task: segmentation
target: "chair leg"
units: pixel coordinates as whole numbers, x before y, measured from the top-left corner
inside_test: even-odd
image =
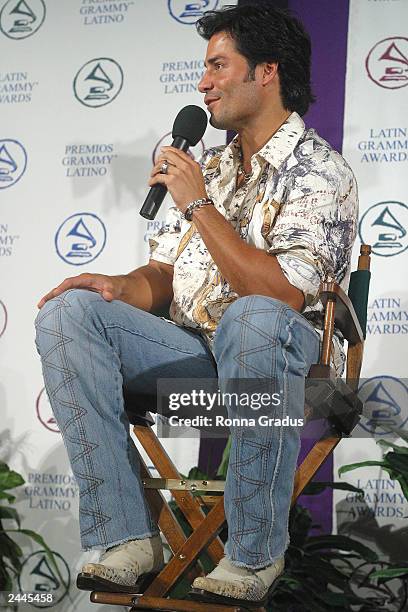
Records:
[[[294,483],[294,488],[291,503],[292,506],[323,463],[326,459],[333,451],[342,438],[338,436],[331,436],[329,437],[323,437],[315,444],[296,471]]]
[[[134,433],[153,463],[162,478],[169,478],[182,479],[177,469],[155,435],[151,427],[139,426],[134,426]],[[198,500],[189,491],[173,490],[171,492],[178,506],[193,529],[198,527],[206,516]],[[207,551],[214,564],[218,563],[224,555],[224,547],[221,539],[217,537],[208,546]]]
[[[154,489],[146,489],[145,494],[154,519],[157,523],[160,529],[164,535],[173,553],[176,554],[186,541],[187,537],[180,526],[175,516],[160,490]],[[197,567],[192,566],[185,576],[192,582],[198,576],[202,575],[201,570]],[[141,457],[141,472],[142,478],[146,478],[150,476],[148,468]]]
[[[173,586],[183,573],[187,570],[202,551],[211,541],[217,534],[224,524],[225,518],[223,498],[220,498],[220,500],[211,510],[201,523],[194,531],[160,573],[152,582],[145,591],[144,595],[157,597],[164,596]]]

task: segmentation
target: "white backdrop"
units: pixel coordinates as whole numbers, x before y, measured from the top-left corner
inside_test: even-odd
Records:
[[[149,236],[161,225],[166,205],[153,223],[138,216],[144,199],[155,147],[170,130],[177,112],[188,103],[202,105],[202,95],[196,90],[203,68],[206,42],[197,35],[194,24],[203,5],[208,10],[226,3],[217,1],[192,3],[189,11],[186,2],[161,0],[150,1],[32,0],[23,1],[0,2],[0,251],[1,281],[0,295],[1,405],[1,456],[27,478],[17,506],[26,527],[34,529],[45,537],[49,545],[61,555],[60,568],[65,578],[75,579],[77,571],[92,553],[80,554],[77,518],[78,500],[66,454],[45,393],[39,359],[35,349],[33,323],[39,298],[66,277],[84,272],[124,273],[147,262]],[[57,578],[40,553],[37,545],[31,546],[21,539],[26,560],[20,588],[29,592],[39,583],[63,596]],[[166,447],[182,472],[198,463],[198,440],[166,440]],[[56,605],[57,610],[95,610],[99,607],[88,603],[89,596],[73,588]],[[197,156],[204,147],[225,143],[225,133],[208,128],[203,142],[194,151]]]
[[[364,358],[362,396],[366,401],[365,412],[367,419],[356,429],[352,440],[343,440],[335,454],[335,468],[356,461],[381,458],[382,450],[375,442],[381,438],[395,443],[397,437],[387,433],[392,428],[402,428],[407,432],[408,410],[407,364],[408,296],[406,285],[407,264],[408,194],[406,177],[408,157],[408,2],[402,1],[387,2],[368,0],[350,0],[343,154],[355,172],[359,186],[360,204],[359,238],[355,250],[356,256],[361,241],[373,245],[372,276],[368,314],[367,338]],[[362,535],[380,552],[380,558],[387,559],[386,549],[394,555],[401,555],[401,530],[406,524],[408,505],[403,496],[399,484],[390,480],[387,473],[378,468],[366,468],[346,474],[343,479],[364,489],[364,500],[354,494],[339,493],[334,497],[338,527],[351,521],[354,534]]]

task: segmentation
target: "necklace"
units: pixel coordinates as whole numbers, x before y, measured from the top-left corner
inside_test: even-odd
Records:
[[[237,176],[239,180],[242,176],[244,180],[242,181],[246,184],[249,181],[252,175],[252,169],[249,173],[245,172],[242,161],[240,161],[238,167],[237,172]]]

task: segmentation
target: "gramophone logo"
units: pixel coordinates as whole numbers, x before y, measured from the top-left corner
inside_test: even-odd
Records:
[[[373,205],[366,211],[361,219],[359,226],[359,234],[361,242],[372,245],[372,251],[374,254],[387,257],[397,255],[405,251],[408,245],[407,231],[408,223],[408,206],[402,202],[394,201],[386,201]]]
[[[7,321],[8,317],[6,308],[3,302],[0,299],[0,337],[2,336],[5,331],[7,325]]]
[[[366,380],[361,386],[359,392],[359,397],[364,402],[363,415],[367,418],[361,420],[359,425],[368,432],[375,435],[386,435],[391,433],[397,429],[402,429],[406,424],[408,420],[408,388],[406,384],[406,380],[396,378],[389,376],[378,376]]]
[[[219,4],[219,0],[200,0],[189,2],[184,1],[186,0],[168,0],[168,9],[171,16],[179,22],[185,24],[190,25],[194,24],[203,16],[206,11],[215,10]]]
[[[381,87],[391,89],[397,89],[408,85],[408,38],[402,37],[390,37],[379,42],[371,49],[366,59],[366,68],[369,78]]]
[[[113,101],[118,95],[122,89],[124,76],[121,68],[115,60],[108,58],[98,58],[89,61],[79,70],[75,77],[73,84],[75,96],[82,104],[94,108],[106,105]]]
[[[57,253],[61,259],[72,265],[83,265],[89,263],[97,258],[104,248],[106,241],[106,227],[96,214],[88,213],[79,213],[71,216],[64,221],[57,231],[55,238],[55,244]]]
[[[154,165],[157,161],[157,160],[160,155],[160,151],[161,147],[166,146],[170,146],[173,140],[172,136],[172,132],[168,132],[161,138],[155,146],[152,155],[152,160]],[[205,151],[205,145],[202,139],[195,146],[188,150],[188,154],[195,160],[200,158]]]
[[[71,578],[69,568],[65,560],[59,553],[52,551],[60,576],[44,550],[40,550],[29,555],[22,564],[21,572],[18,578],[18,585],[21,592],[49,594],[52,602],[30,604],[37,608],[48,608],[53,607],[60,602],[67,595]]]
[[[8,0],[3,7],[0,14],[0,30],[8,37],[14,39],[21,39],[29,37],[33,34],[40,28],[44,21],[46,13],[46,9],[43,0]]]
[[[27,154],[23,146],[18,141],[10,139],[2,139],[0,142],[0,189],[4,189],[13,185],[19,180],[26,170],[27,162]]]
[[[37,417],[44,427],[50,431],[57,433],[61,433],[60,432],[58,425],[53,414],[49,400],[45,388],[43,388],[40,393],[36,401],[36,409]]]

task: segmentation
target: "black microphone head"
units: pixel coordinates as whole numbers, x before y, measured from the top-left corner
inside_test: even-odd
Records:
[[[176,117],[173,126],[172,135],[173,139],[177,137],[181,137],[188,141],[191,146],[195,146],[200,141],[203,136],[207,126],[207,115],[203,109],[195,105],[189,105],[180,110],[180,111]]]

